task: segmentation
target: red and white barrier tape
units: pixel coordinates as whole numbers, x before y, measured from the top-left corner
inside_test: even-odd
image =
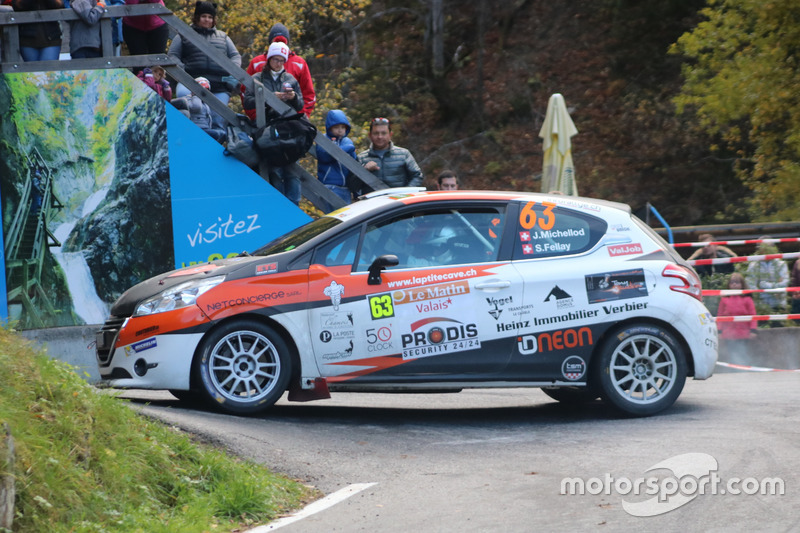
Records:
[[[759,289],[743,289],[739,290],[727,289],[718,290],[708,289],[702,289],[702,296],[721,296],[744,295],[758,293],[773,293],[796,292],[800,292],[800,287],[781,287],[783,288]]]
[[[672,245],[674,248],[689,247],[699,248],[711,245],[725,245],[732,246],[737,245],[756,244],[763,243],[767,244],[772,243],[783,243],[800,242],[800,237],[796,238],[759,239],[737,240],[702,242],[696,242],[676,243]]]
[[[761,367],[728,363],[717,361],[717,365],[729,368],[757,372],[800,372],[800,369],[780,369]]]
[[[776,314],[774,315],[748,315],[726,316],[719,316],[715,317],[716,322],[747,322],[751,321],[782,320],[800,320],[800,314]]]
[[[790,253],[769,254],[761,255],[744,256],[704,259],[687,260],[687,262],[693,266],[704,265],[712,265],[747,262],[754,261],[766,261],[776,259],[791,259],[800,257],[800,252],[792,252]]]

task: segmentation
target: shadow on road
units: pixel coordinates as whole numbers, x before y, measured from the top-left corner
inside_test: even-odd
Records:
[[[249,418],[280,423],[291,423],[338,426],[345,424],[351,426],[381,425],[386,427],[408,425],[468,425],[472,427],[495,427],[509,425],[526,425],[538,427],[554,424],[584,423],[594,421],[623,420],[645,420],[622,415],[600,400],[576,406],[534,398],[536,393],[532,392],[530,405],[493,405],[491,400],[487,398],[484,405],[476,405],[476,397],[471,397],[460,407],[457,401],[450,399],[445,407],[439,407],[438,395],[402,395],[408,398],[398,398],[397,405],[386,405],[387,399],[401,395],[380,395],[382,405],[369,405],[362,399],[354,398],[356,394],[336,395],[335,405],[325,400],[308,403],[294,403],[280,402],[264,413]],[[165,394],[163,398],[132,397],[121,393],[120,397],[134,403],[174,409],[207,412],[216,416],[236,416],[223,414],[202,403],[177,400]],[[686,415],[701,416],[706,407],[686,399],[679,399],[673,406],[655,417],[661,419]],[[420,398],[429,405],[421,404]],[[446,395],[451,398],[459,395]],[[466,396],[470,393],[459,393]]]

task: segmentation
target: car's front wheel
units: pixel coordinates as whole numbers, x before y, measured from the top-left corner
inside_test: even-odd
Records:
[[[671,406],[679,396],[684,386],[687,373],[687,366],[684,351],[673,334],[660,326],[648,324],[624,326],[610,335],[601,350],[596,366],[593,366],[603,398],[620,410],[627,414],[637,416],[647,416],[655,414]]]
[[[272,328],[253,320],[238,320],[223,325],[204,339],[194,366],[195,382],[204,398],[216,407],[233,414],[252,414],[265,410],[276,402],[287,388],[291,372],[291,359],[288,346]]]

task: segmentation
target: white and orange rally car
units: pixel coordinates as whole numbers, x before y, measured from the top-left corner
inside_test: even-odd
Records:
[[[171,390],[178,398],[201,398],[229,413],[253,414],[272,406],[288,389],[288,401],[328,398],[331,391],[448,391],[484,387],[540,387],[553,399],[570,403],[602,399],[624,413],[641,416],[654,414],[674,404],[688,376],[703,380],[711,376],[717,357],[717,332],[714,320],[702,303],[699,278],[677,253],[623,204],[570,196],[488,191],[423,192],[406,188],[378,191],[283,236],[251,254],[169,272],[134,286],[119,297],[97,339],[97,357],[101,376],[111,387]]]

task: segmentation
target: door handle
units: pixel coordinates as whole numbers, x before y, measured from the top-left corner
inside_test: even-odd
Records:
[[[511,287],[511,282],[507,280],[493,280],[481,283],[477,283],[475,286],[476,289],[486,290],[493,289],[502,289]]]

